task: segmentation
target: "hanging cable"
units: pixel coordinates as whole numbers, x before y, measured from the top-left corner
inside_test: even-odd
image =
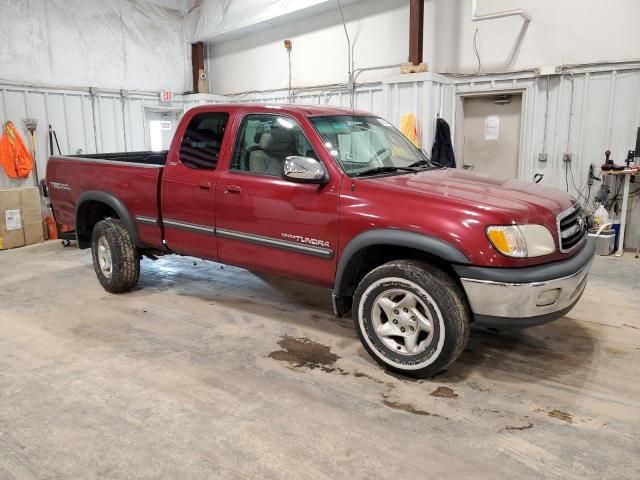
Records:
[[[292,74],[291,53],[291,48],[287,48],[288,54],[288,87],[289,103],[291,103],[293,99],[292,80]]]
[[[343,11],[340,0],[337,0],[337,2],[342,22],[343,27],[345,34],[348,46],[348,69],[349,77],[351,77],[352,71],[352,67],[351,46],[351,42],[350,38],[344,17]]]
[[[479,74],[482,68],[481,60],[477,44],[477,36],[480,28],[476,28],[473,39],[473,48],[477,59],[478,65],[477,69],[474,75],[475,75]]]
[[[543,133],[542,150],[542,154],[546,154],[547,140],[547,135],[548,117],[549,111],[550,89],[550,77],[551,76],[547,75],[546,80],[546,90],[545,109],[544,118]]]
[[[351,90],[350,95],[350,99],[351,107],[353,110],[354,106],[355,86],[353,78],[353,67],[352,46],[350,38],[344,17],[342,6],[340,0],[337,0],[337,2],[347,42],[348,50],[348,84]]]
[[[571,92],[570,99],[569,118],[568,122],[567,143],[565,152],[570,153],[571,130],[572,124],[572,119],[574,115],[574,87],[575,79],[573,74],[569,73],[571,81]]]

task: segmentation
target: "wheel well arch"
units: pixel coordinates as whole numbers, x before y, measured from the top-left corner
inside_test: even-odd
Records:
[[[394,260],[414,260],[426,262],[437,267],[451,275],[455,281],[460,282],[458,277],[451,264],[470,264],[469,259],[462,252],[452,245],[437,238],[413,232],[398,230],[372,230],[364,233],[353,239],[344,249],[338,263],[334,285],[333,294],[336,313],[339,317],[351,308],[351,299],[358,285],[367,273],[381,265]]]
[[[106,192],[96,191],[90,191],[82,194],[78,200],[76,207],[76,224],[75,229],[79,248],[84,249],[89,248],[91,244],[91,237],[93,229],[98,222],[106,218],[116,218],[122,221],[125,227],[131,236],[135,245],[139,245],[139,240],[137,232],[137,227],[127,209],[121,201],[113,195]]]

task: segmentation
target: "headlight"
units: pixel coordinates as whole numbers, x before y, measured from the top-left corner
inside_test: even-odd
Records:
[[[518,258],[536,257],[550,254],[555,251],[555,243],[552,235],[548,229],[542,225],[530,224],[528,225],[492,226],[487,228],[486,233],[492,245],[501,253],[507,256]]]

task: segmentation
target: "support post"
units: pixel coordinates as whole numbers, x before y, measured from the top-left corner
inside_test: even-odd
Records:
[[[193,86],[193,93],[201,93],[199,87],[200,74],[204,71],[204,42],[198,42],[196,43],[192,43],[192,64]]]
[[[409,62],[414,65],[418,65],[423,62],[423,37],[424,15],[424,0],[410,0],[410,15],[409,38]]]

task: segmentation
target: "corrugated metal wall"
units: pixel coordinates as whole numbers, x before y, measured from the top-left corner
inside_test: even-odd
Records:
[[[456,107],[461,97],[468,94],[506,92],[523,92],[522,130],[518,174],[519,178],[531,180],[536,173],[545,174],[542,183],[565,190],[577,197],[589,195],[586,183],[589,165],[595,163],[597,176],[607,148],[613,152],[612,157],[621,164],[628,150],[635,148],[636,129],[640,126],[640,67],[631,65],[617,68],[601,66],[568,70],[562,75],[542,77],[529,73],[495,76],[454,77],[428,73],[389,77],[380,83],[357,87],[353,107],[383,116],[398,127],[401,115],[412,112],[417,116],[424,150],[429,151],[433,140],[436,119],[438,115],[450,122],[455,136]],[[296,104],[325,104],[350,108],[351,100],[348,90],[334,90],[300,92],[293,98]],[[626,246],[635,248],[640,240],[640,195],[630,201],[626,240]],[[244,97],[230,97],[228,101],[286,103],[289,99],[286,91],[266,94],[254,94]],[[538,154],[542,152],[546,117],[546,162],[538,161]],[[565,152],[573,155],[570,173],[562,159]],[[595,181],[587,204],[591,202],[601,183]]]
[[[636,135],[640,122],[640,68],[582,71],[577,69],[565,75],[550,77],[547,85],[547,77],[522,76],[518,78],[489,78],[482,80],[457,80],[448,87],[446,118],[455,122],[455,103],[461,94],[487,91],[520,90],[524,91],[523,106],[523,120],[519,166],[519,178],[531,179],[536,172],[544,174],[543,183],[566,190],[576,197],[588,197],[588,202],[583,198],[583,203],[591,204],[601,183],[596,181],[590,191],[587,185],[589,164],[596,165],[596,175],[600,175],[599,167],[604,161],[604,151],[611,150],[613,159],[618,163],[623,163],[628,151],[635,148]],[[640,195],[631,198],[628,210],[625,246],[634,249],[640,240]],[[547,162],[537,160],[542,150],[546,117],[546,142]],[[569,170],[563,159],[564,152],[572,154],[571,168]],[[616,188],[614,179],[610,177],[607,181],[612,190]]]
[[[587,195],[586,181],[589,164],[594,163],[598,168],[603,162],[603,151],[610,149],[615,160],[621,162],[629,149],[634,149],[636,131],[640,123],[640,68],[631,66],[617,68],[600,66],[589,69],[574,69],[561,76],[539,77],[526,73],[506,76],[456,77],[428,74],[388,77],[383,82],[358,86],[354,96],[354,108],[382,115],[398,127],[401,115],[412,112],[417,116],[424,149],[429,152],[433,138],[435,120],[438,115],[449,121],[455,135],[456,105],[462,95],[486,92],[518,91],[523,93],[523,118],[518,177],[530,180],[535,173],[544,173],[543,183],[563,189],[569,184],[569,191],[573,196]],[[94,96],[87,90],[64,90],[27,87],[0,84],[0,120],[12,119],[27,141],[22,118],[33,117],[38,119],[37,141],[39,173],[43,176],[48,152],[47,124],[56,129],[63,154],[73,154],[80,148],[87,153],[146,149],[144,109],[170,106],[159,102],[157,93],[130,93],[124,100],[118,92],[95,92]],[[171,106],[187,109],[200,104],[227,102],[254,102],[285,103],[289,101],[287,91],[238,97],[195,95],[177,99]],[[292,101],[302,104],[317,104],[351,107],[351,94],[347,91],[334,88],[298,92]],[[631,200],[626,246],[635,247],[640,239],[640,195]],[[562,154],[572,153],[572,175],[566,176]],[[0,188],[33,183],[11,181],[0,172]],[[546,116],[546,162],[538,161],[538,154],[542,151]],[[596,182],[591,192],[591,199],[600,184]]]
[[[76,154],[79,149],[87,153],[146,150],[147,146],[144,109],[172,106],[182,108],[183,103],[181,97],[171,104],[159,102],[159,93],[151,92],[132,92],[123,97],[119,92],[97,91],[92,93],[87,89],[63,89],[0,84],[0,124],[4,125],[7,120],[11,120],[19,131],[24,141],[30,144],[28,132],[23,123],[24,118],[34,118],[38,120],[38,126],[36,132],[36,153],[39,176],[43,179],[49,152],[48,124],[52,126],[56,131],[62,154]],[[0,188],[34,185],[31,177],[25,180],[12,180],[0,170]]]

